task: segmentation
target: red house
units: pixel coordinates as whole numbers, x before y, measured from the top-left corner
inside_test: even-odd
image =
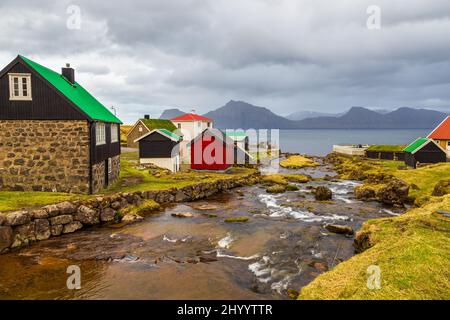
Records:
[[[191,169],[198,170],[225,170],[235,164],[245,164],[249,162],[250,156],[246,151],[236,145],[235,141],[228,137],[227,137],[225,133],[218,129],[207,128],[188,144],[191,156]]]

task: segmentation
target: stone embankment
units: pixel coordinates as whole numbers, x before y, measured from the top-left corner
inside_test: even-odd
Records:
[[[257,183],[259,179],[259,174],[253,174],[238,178],[223,179],[212,182],[205,182],[181,188],[174,188],[167,190],[140,191],[129,193],[120,193],[109,196],[100,196],[86,201],[64,202],[45,206],[39,209],[31,210],[24,210],[0,214],[0,253],[5,253],[12,249],[27,245],[36,241],[46,240],[53,236],[71,233],[86,227],[111,223],[120,220],[119,211],[128,206],[138,206],[143,200],[150,199],[162,204],[193,201],[205,198],[222,191]]]

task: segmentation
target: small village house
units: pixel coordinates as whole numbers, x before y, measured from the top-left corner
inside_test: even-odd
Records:
[[[405,155],[405,164],[411,167],[416,168],[418,164],[431,164],[435,163],[446,162],[446,154],[445,150],[440,147],[434,140],[426,138],[418,138],[404,149]]]
[[[188,148],[190,148],[191,160],[191,169],[198,170],[225,170],[236,164],[248,164],[251,157],[246,151],[235,144],[235,141],[230,138],[221,130],[212,128],[213,129],[207,128],[188,144]]]
[[[179,145],[182,138],[176,134],[166,129],[156,129],[135,140],[139,147],[139,160],[141,165],[152,164],[161,168],[167,169],[173,172],[178,172],[180,168]]]
[[[213,120],[197,114],[193,113],[187,113],[178,117],[171,119],[172,123],[174,124],[178,131],[176,131],[183,136],[183,140],[180,144],[180,155],[182,163],[190,164],[191,160],[190,153],[188,149],[188,145],[190,141],[196,137],[206,129],[209,128],[213,128]]]
[[[138,148],[138,144],[137,140],[143,136],[146,135],[156,129],[165,129],[171,132],[175,131],[176,127],[170,120],[158,119],[151,119],[149,115],[145,115],[143,119],[139,119],[127,134],[127,147],[132,148]]]
[[[446,151],[448,159],[449,157],[450,159],[450,116],[448,116],[432,131],[428,137],[429,138],[434,140],[440,147]]]
[[[0,188],[24,191],[49,191],[87,193],[95,193],[111,184],[120,174],[120,127],[121,121],[79,84],[75,80],[75,70],[68,65],[62,69],[62,74],[53,71],[23,56],[18,56],[0,72]]]

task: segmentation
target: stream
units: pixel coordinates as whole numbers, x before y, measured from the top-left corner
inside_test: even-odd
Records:
[[[330,233],[323,227],[328,223],[351,225],[357,231],[365,220],[399,214],[375,202],[360,202],[353,197],[353,189],[358,182],[327,179],[297,185],[300,190],[277,194],[267,194],[263,186],[246,187],[219,194],[202,201],[169,205],[164,207],[157,213],[146,216],[142,222],[129,225],[116,224],[105,227],[93,227],[76,233],[39,242],[20,250],[0,256],[0,299],[288,299],[290,290],[298,291],[321,273],[325,272],[353,255],[353,237]],[[81,290],[67,290],[66,282],[69,275],[66,271],[69,265],[78,265],[81,271]],[[282,172],[307,174],[313,177],[335,176],[332,168],[326,165],[315,168],[296,170],[282,169]],[[328,186],[333,192],[333,201],[316,202],[310,188],[320,185]],[[242,223],[226,223],[225,218],[248,216],[250,221]],[[173,217],[174,213],[192,212],[193,217],[186,218]],[[276,171],[276,162],[261,171],[267,173]]]

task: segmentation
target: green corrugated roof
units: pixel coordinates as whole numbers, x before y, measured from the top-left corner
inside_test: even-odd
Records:
[[[174,133],[166,129],[158,129],[158,131],[160,131],[169,136],[170,136],[178,141],[182,138],[181,137]]]
[[[414,152],[425,144],[429,142],[430,140],[426,138],[418,138],[404,149],[402,150],[405,152],[414,153]]]
[[[107,122],[118,123],[122,123],[119,119],[97,100],[78,83],[72,84],[64,77],[60,74],[37,63],[25,57],[20,56],[28,65],[38,73],[64,95],[87,115],[92,119]]]
[[[171,132],[177,129],[175,125],[169,120],[161,119],[140,119],[150,131],[157,129],[165,129]]]

